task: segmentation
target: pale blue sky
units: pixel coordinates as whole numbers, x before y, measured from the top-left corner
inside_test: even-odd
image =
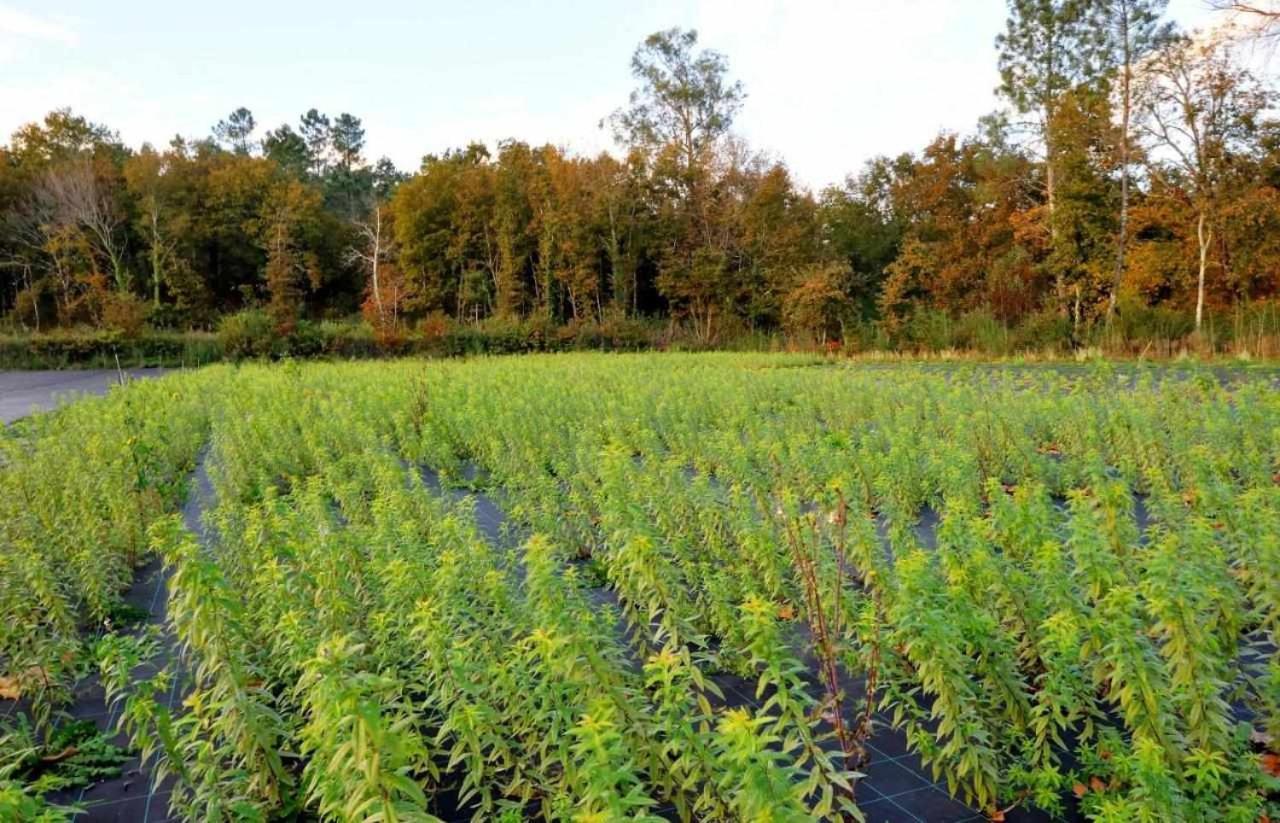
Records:
[[[708,0],[491,2],[386,0],[379,2],[290,2],[227,0],[211,4],[116,0],[0,0],[0,136],[60,105],[117,128],[128,143],[165,142],[174,134],[204,136],[215,121],[240,104],[251,108],[261,127],[274,127],[313,106],[330,113],[349,111],[364,119],[370,157],[386,153],[403,168],[414,169],[422,155],[479,139],[491,143],[509,136],[593,153],[612,144],[597,122],[627,100],[631,51],[646,34],[669,26],[697,27],[703,43],[728,54],[733,75],[743,81],[749,94],[737,128],[753,145],[785,159],[802,183],[816,188],[837,181],[876,154],[919,149],[941,128],[964,131],[996,105],[992,91],[997,82],[993,39],[1004,24],[1005,0]],[[1171,0],[1171,15],[1188,27],[1215,23],[1203,0]]]

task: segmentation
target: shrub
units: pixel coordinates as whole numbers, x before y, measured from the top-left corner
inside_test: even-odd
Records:
[[[797,284],[783,296],[782,307],[783,326],[791,334],[805,334],[814,337],[820,343],[825,343],[827,339],[840,333],[842,319],[849,310],[848,285],[852,278],[852,272],[847,262],[837,263],[832,262],[812,266],[803,272]]]
[[[847,354],[852,354],[886,350],[890,348],[889,336],[881,324],[867,320],[861,320],[846,326],[843,344],[843,351]]]
[[[421,336],[428,340],[441,340],[448,332],[451,326],[451,319],[442,312],[437,311],[429,314],[418,323],[418,330]]]
[[[217,337],[224,357],[234,360],[269,356],[273,351],[276,338],[273,321],[266,312],[259,309],[249,309],[222,317],[218,327]]]
[[[103,298],[103,323],[109,329],[116,331],[126,339],[135,339],[140,337],[150,313],[150,305],[144,300],[129,292],[112,292]]]
[[[410,351],[409,342],[406,338],[388,339],[380,338],[376,330],[366,323],[348,323],[325,321],[316,327],[316,333],[323,339],[323,354],[330,356],[344,358],[371,358],[386,355],[404,354]]]
[[[903,324],[897,342],[899,346],[918,351],[937,351],[954,348],[955,344],[952,331],[952,321],[948,314],[941,310],[929,308],[920,308],[909,316]]]
[[[1031,314],[1013,329],[1012,349],[1016,351],[1061,351],[1070,347],[1071,335],[1071,325],[1068,318],[1053,310],[1043,310]]]
[[[653,329],[642,320],[626,317],[620,314],[608,315],[593,327],[594,336],[591,347],[619,351],[637,351],[653,347],[655,343],[655,334]]]
[[[1248,354],[1273,357],[1280,354],[1280,300],[1254,302],[1237,308],[1233,314],[1232,323],[1232,340],[1233,348],[1237,354]]]
[[[25,328],[39,328],[42,322],[46,324],[57,319],[58,308],[49,290],[39,284],[19,290],[14,296],[10,319]]]
[[[956,321],[953,333],[954,344],[961,348],[973,350],[992,355],[1004,355],[1010,353],[1010,344],[1012,337],[1008,328],[988,310],[984,308],[971,311],[964,314]]]
[[[66,329],[47,334],[0,336],[0,369],[52,369],[73,367],[114,368],[118,365],[127,368],[147,366],[189,366],[206,364],[221,359],[221,346],[212,334],[200,332],[167,332],[145,331],[136,339],[126,339],[117,332],[104,330]]]
[[[1118,334],[1122,343],[1130,348],[1141,348],[1151,343],[1161,341],[1179,341],[1194,332],[1194,318],[1188,313],[1162,306],[1149,306],[1140,301],[1130,299],[1119,302],[1112,330]]]

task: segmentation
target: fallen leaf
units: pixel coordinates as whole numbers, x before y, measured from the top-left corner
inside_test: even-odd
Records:
[[[988,820],[994,823],[1003,823],[1006,818],[1003,810],[996,810],[988,813]]]
[[[1100,793],[1106,791],[1106,784],[1097,776],[1090,777],[1089,785],[1092,790]]]
[[[791,620],[795,619],[796,613],[795,608],[789,604],[785,604],[778,608],[778,617],[783,620]]]
[[[1073,785],[1073,793],[1078,798],[1083,798],[1088,792],[1088,787],[1081,783],[1078,782]]]
[[[49,677],[45,669],[38,666],[33,666],[20,675],[6,676],[0,677],[0,699],[13,700],[19,699],[23,692],[23,684],[41,681],[48,681]]]
[[[1273,777],[1280,777],[1280,755],[1268,752],[1260,756],[1260,763],[1264,772]]]

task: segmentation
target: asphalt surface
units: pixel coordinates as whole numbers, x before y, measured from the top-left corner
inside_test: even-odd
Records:
[[[49,410],[80,395],[89,394],[103,395],[111,386],[120,383],[120,373],[114,370],[86,370],[82,371],[14,371],[0,372],[0,423],[7,424],[34,412]],[[127,369],[123,372],[129,380],[158,377],[166,373],[165,369],[156,368]]]

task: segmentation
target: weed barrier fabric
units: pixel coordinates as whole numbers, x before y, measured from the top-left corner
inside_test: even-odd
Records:
[[[149,775],[136,755],[122,764],[119,777],[96,782],[84,788],[50,793],[47,800],[58,805],[76,805],[86,810],[74,820],[96,823],[169,821],[165,786],[153,791]],[[108,735],[112,743],[126,750],[132,745],[125,733],[113,733],[118,713],[114,708],[107,705],[104,691],[95,672],[74,686],[72,702],[61,708],[69,720],[91,720],[96,728]],[[166,573],[159,560],[154,558],[137,571],[135,581],[125,596],[124,602],[145,612],[144,626],[158,626],[164,623]],[[6,700],[2,718],[9,719],[26,712],[25,705]],[[144,676],[153,672],[155,666],[149,665],[134,676]],[[170,695],[169,706],[176,705],[175,695]]]
[[[491,495],[481,491],[462,489],[444,485],[439,472],[429,467],[423,466],[418,469],[419,475],[428,489],[436,495],[445,497],[455,504],[469,497],[474,501],[474,515],[476,526],[488,542],[496,548],[511,548],[512,541],[504,539],[504,528],[508,527],[509,521],[498,502]],[[469,483],[474,483],[481,478],[479,467],[472,463],[464,465],[464,479]]]
[[[147,823],[169,820],[167,805],[167,787],[153,789],[149,773],[135,756],[124,764],[119,777],[98,782],[79,790],[51,794],[49,798],[53,803],[78,805],[86,809],[84,814],[76,816],[75,820],[96,823],[134,822]],[[142,626],[160,626],[164,624],[167,574],[157,557],[138,570],[136,580],[124,599],[127,604],[144,610],[147,616]],[[74,702],[65,710],[75,719],[91,720],[98,729],[110,735],[118,717],[118,709],[107,705],[98,677],[94,675],[77,684]],[[125,749],[131,747],[127,734],[117,733],[112,738],[113,742]],[[136,678],[154,673],[155,664],[147,664],[133,674]],[[177,704],[176,694],[171,693],[167,701],[170,706]],[[176,651],[166,646],[166,653],[171,656]]]

